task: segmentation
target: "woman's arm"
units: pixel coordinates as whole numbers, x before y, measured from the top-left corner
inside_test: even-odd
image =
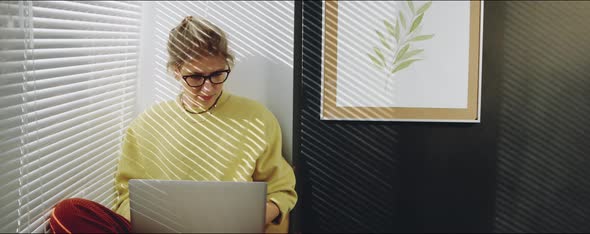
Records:
[[[278,207],[274,202],[270,201],[266,203],[266,209],[265,224],[270,224],[273,220],[277,218],[280,213],[280,211]]]
[[[269,110],[268,113],[262,120],[264,126],[267,143],[262,155],[258,158],[253,176],[254,181],[263,181],[267,182],[267,201],[274,204],[266,205],[271,207],[271,211],[267,211],[267,218],[271,218],[273,224],[281,224],[287,217],[289,213],[294,207],[297,200],[297,195],[295,191],[295,176],[292,167],[284,158],[281,151],[282,147],[281,131],[278,122]],[[268,212],[273,212],[273,205],[279,210],[278,214],[272,219],[273,214]]]

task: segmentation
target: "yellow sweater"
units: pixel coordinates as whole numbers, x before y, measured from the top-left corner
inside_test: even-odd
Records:
[[[281,153],[281,132],[279,124],[273,114],[262,105],[254,101],[224,92],[216,105],[211,111],[201,114],[191,114],[185,111],[180,104],[180,95],[174,100],[163,102],[153,106],[138,116],[130,125],[126,131],[116,177],[116,187],[118,194],[116,212],[129,219],[130,215],[128,193],[128,179],[155,179],[209,181],[267,181],[267,199],[277,204],[280,211],[279,226],[271,225],[266,230],[286,231],[286,218],[298,199],[295,190],[295,177],[292,169]]]

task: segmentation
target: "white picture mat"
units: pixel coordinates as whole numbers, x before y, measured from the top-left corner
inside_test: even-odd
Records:
[[[423,18],[421,34],[436,34],[432,39],[424,41],[412,43],[413,48],[425,49],[423,54],[417,56],[423,60],[416,62],[409,67],[396,73],[391,82],[392,89],[386,89],[386,73],[376,68],[366,54],[373,53],[373,46],[382,47],[375,29],[387,34],[383,19],[394,22],[399,9],[407,8],[407,2],[375,2],[341,1],[338,6],[338,29],[337,106],[346,107],[403,107],[426,108],[467,108],[468,88],[469,17],[470,1],[446,2],[433,1],[431,6]],[[425,3],[417,0],[414,4],[418,7]]]

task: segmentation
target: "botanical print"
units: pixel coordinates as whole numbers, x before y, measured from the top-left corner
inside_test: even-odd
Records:
[[[422,27],[422,21],[425,16],[426,12],[433,3],[429,1],[420,6],[416,6],[413,1],[406,1],[407,7],[400,8],[395,20],[391,22],[386,19],[383,20],[386,32],[384,33],[376,29],[376,34],[381,42],[381,46],[374,46],[374,54],[370,53],[368,55],[373,64],[379,69],[384,71],[387,76],[388,80],[401,70],[407,68],[415,62],[422,60],[419,56],[425,50],[415,47],[410,43],[419,41],[423,41],[431,39],[436,35],[432,34],[420,34]]]
[[[479,100],[480,80],[482,19],[481,14],[483,5],[481,1],[404,1],[324,1],[322,55],[322,101],[321,118],[328,120],[374,120],[378,121],[479,122]]]

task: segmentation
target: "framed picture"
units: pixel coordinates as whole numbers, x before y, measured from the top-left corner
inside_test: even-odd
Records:
[[[456,122],[479,123],[481,104],[481,61],[483,5],[481,1],[324,1],[322,48],[322,87],[321,120],[401,121],[440,122]]]

